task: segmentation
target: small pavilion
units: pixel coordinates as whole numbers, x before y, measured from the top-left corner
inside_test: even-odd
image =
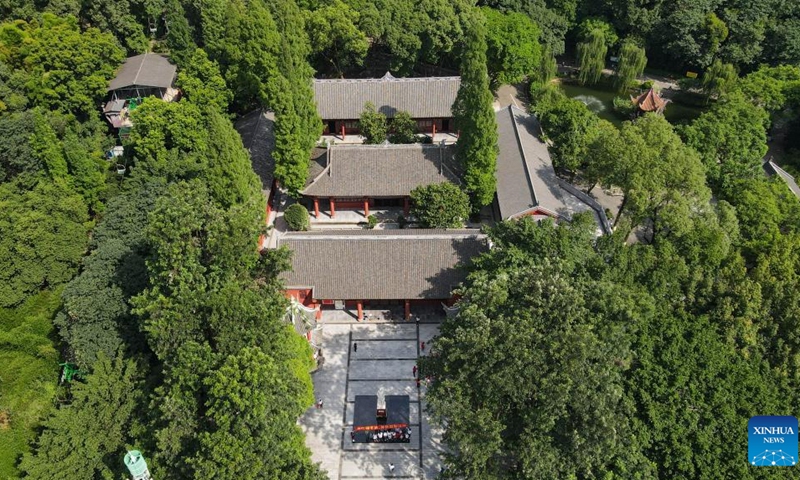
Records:
[[[649,112],[662,113],[669,101],[664,99],[651,87],[648,91],[636,97],[631,97],[632,104],[636,105],[640,114]]]

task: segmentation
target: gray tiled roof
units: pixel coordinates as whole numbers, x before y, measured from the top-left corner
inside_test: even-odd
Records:
[[[515,217],[535,207],[540,207],[569,220],[572,214],[584,211],[592,211],[591,207],[575,196],[566,191],[559,185],[546,144],[541,140],[541,128],[537,118],[512,105],[497,112],[497,119],[499,139],[499,153],[497,161],[497,195],[500,212],[503,219]]]
[[[456,173],[455,147],[451,145],[442,146],[417,144],[401,145],[383,144],[385,145],[334,145],[329,148],[327,165],[310,183],[302,193],[309,196],[328,197],[351,197],[356,196],[387,197],[408,196],[413,189],[419,186],[450,181],[458,184],[458,177]]]
[[[778,175],[781,178],[786,182],[790,190],[800,199],[800,187],[796,182],[795,178],[776,164],[771,160],[769,160],[763,164],[763,168],[768,176]]]
[[[488,249],[486,236],[475,230],[348,230],[286,233],[280,238],[279,245],[288,245],[293,252],[293,271],[282,275],[288,287],[313,287],[314,298],[340,300],[352,299],[377,300],[400,299],[442,299],[451,297],[451,289],[465,279],[466,272],[458,266]]]
[[[164,57],[160,55],[151,53],[147,53],[128,58],[119,70],[116,76],[111,82],[108,91],[134,86],[143,86],[150,87],[167,88],[171,87],[176,73],[176,66],[172,64]]]
[[[274,125],[275,117],[273,112],[267,112],[260,110],[256,110],[236,120],[235,127],[241,136],[244,147],[249,151],[253,169],[259,177],[261,182],[262,191],[267,198],[273,182],[275,165],[272,155],[275,146],[274,131]]]
[[[397,111],[406,111],[414,118],[452,118],[451,112],[460,84],[460,77],[440,77],[396,78],[388,73],[380,79],[315,79],[313,83],[318,111],[323,120],[343,120],[359,118],[367,102],[373,103],[379,112],[383,113],[391,119]]]

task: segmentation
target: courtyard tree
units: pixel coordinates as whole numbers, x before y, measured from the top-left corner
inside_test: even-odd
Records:
[[[614,84],[618,91],[623,92],[627,90],[631,85],[643,72],[647,63],[647,59],[645,55],[645,50],[632,39],[625,39],[622,43],[619,54],[619,58],[614,78]]]
[[[577,47],[577,52],[580,71],[579,76],[579,80],[581,84],[595,84],[600,80],[605,63],[605,59],[608,48],[606,41],[606,37],[601,29],[594,29],[589,32],[584,40]]]
[[[330,69],[338,76],[342,76],[345,72],[353,68],[360,67],[363,63],[369,47],[369,41],[365,33],[357,28],[360,18],[359,12],[341,0],[335,0],[320,6],[312,11],[304,11],[306,28],[316,65]]]
[[[486,56],[486,29],[482,15],[473,15],[467,29],[467,39],[461,62],[461,83],[453,109],[456,124],[461,133],[457,143],[459,159],[464,168],[465,189],[470,197],[473,212],[478,212],[482,207],[492,202],[496,188],[495,172],[498,149],[497,145],[498,137],[497,125],[493,106],[493,96],[490,90]]]
[[[296,203],[289,206],[284,212],[284,219],[291,230],[296,231],[304,231],[309,229],[309,217],[308,210],[301,204]]]
[[[416,122],[407,111],[397,111],[389,124],[391,133],[389,137],[389,142],[396,144],[409,144],[417,142],[419,139],[417,136],[418,131]]]
[[[587,160],[587,148],[596,135],[599,118],[593,113],[580,101],[568,98],[556,89],[548,100],[540,101],[537,110],[542,127],[548,138],[554,142],[550,150],[554,167],[575,173]]]
[[[462,227],[470,212],[469,197],[457,186],[448,182],[443,182],[436,184],[417,187],[410,193],[412,205],[411,213],[421,224],[425,228],[457,228]]]
[[[385,142],[388,131],[387,119],[384,114],[377,111],[374,104],[367,102],[360,116],[359,123],[360,134],[364,137],[364,143],[369,144],[379,144]]]

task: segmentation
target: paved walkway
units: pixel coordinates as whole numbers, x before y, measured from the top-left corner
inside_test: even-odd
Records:
[[[300,425],[306,433],[306,442],[312,453],[312,459],[328,472],[330,480],[393,478],[424,479],[436,478],[440,470],[441,432],[431,428],[425,413],[424,384],[418,390],[413,374],[413,368],[419,355],[423,355],[420,342],[426,342],[426,351],[430,350],[430,341],[438,332],[438,323],[402,323],[361,324],[353,323],[323,323],[325,366],[312,375],[317,399],[323,401],[323,409],[311,408],[300,418]],[[378,395],[380,407],[383,403],[384,395],[410,395],[410,424],[413,439],[407,444],[354,444],[350,441],[355,395]],[[396,465],[393,473],[389,469],[389,463]]]

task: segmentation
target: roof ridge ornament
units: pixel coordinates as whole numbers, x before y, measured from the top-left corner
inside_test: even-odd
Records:
[[[396,76],[395,78],[388,70],[382,78],[381,76],[381,80],[387,81],[396,80]]]

